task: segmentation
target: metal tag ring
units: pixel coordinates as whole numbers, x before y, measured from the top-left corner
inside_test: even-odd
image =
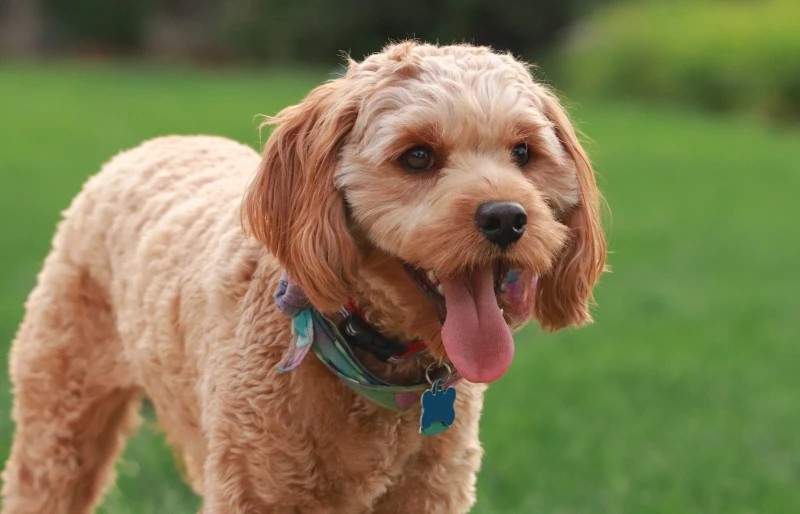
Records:
[[[447,383],[451,377],[452,374],[450,366],[446,363],[442,363],[442,365],[447,372],[445,379],[436,379],[438,380],[442,380],[442,383]],[[425,375],[426,381],[433,386],[433,382],[430,377],[430,372],[433,367],[438,363],[433,362],[426,368]]]

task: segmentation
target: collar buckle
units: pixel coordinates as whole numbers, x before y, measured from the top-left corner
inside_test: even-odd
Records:
[[[408,353],[408,348],[404,345],[393,340],[383,337],[377,330],[367,323],[355,312],[349,312],[343,317],[338,326],[339,330],[342,335],[351,345],[371,354],[379,360],[383,362],[389,362],[394,356],[401,356]]]

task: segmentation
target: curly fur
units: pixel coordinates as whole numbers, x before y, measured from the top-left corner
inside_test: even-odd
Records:
[[[510,56],[467,45],[441,47],[404,42],[350,65],[346,75],[316,88],[306,99],[267,122],[276,125],[261,158],[248,147],[217,137],[164,137],[119,154],[88,182],[64,214],[13,346],[10,357],[16,434],[4,475],[4,513],[89,513],[113,478],[113,463],[126,435],[135,427],[140,397],[148,396],[169,439],[183,459],[191,485],[203,498],[205,513],[462,513],[471,509],[482,452],[477,433],[485,385],[462,382],[458,386],[457,421],[447,433],[429,439],[418,435],[419,407],[404,413],[386,411],[355,394],[312,357],[288,375],[274,370],[289,340],[289,322],[276,311],[272,298],[281,267],[289,271],[320,310],[331,311],[353,298],[369,320],[392,336],[425,339],[432,356],[393,368],[364,357],[375,372],[396,381],[417,379],[431,359],[446,359],[436,312],[403,271],[404,262],[445,275],[500,259],[540,279],[532,314],[551,331],[588,322],[591,291],[604,267],[605,249],[593,172],[566,116],[553,94],[532,79],[528,69]],[[492,199],[517,200],[529,213],[528,233],[505,253],[485,243],[472,222],[477,204]],[[396,163],[402,152],[418,143],[433,146],[442,167],[436,173],[411,174]],[[522,171],[511,162],[509,150],[522,140],[533,150],[533,162]],[[527,322],[530,313],[507,309],[506,319],[515,329]]]

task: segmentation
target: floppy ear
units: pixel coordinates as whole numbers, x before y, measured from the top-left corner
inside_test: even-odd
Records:
[[[349,297],[357,264],[355,245],[347,230],[343,196],[334,184],[334,172],[342,146],[356,119],[358,104],[354,95],[348,94],[348,78],[340,78],[317,87],[299,104],[287,108],[261,125],[276,125],[265,147],[261,163],[244,196],[242,207],[242,221],[254,236],[274,255],[289,274],[305,291],[310,301],[319,309],[325,311],[336,311]]]
[[[547,114],[555,126],[556,134],[575,165],[580,190],[578,203],[564,221],[570,230],[570,237],[552,269],[538,280],[533,313],[544,329],[553,331],[569,326],[578,326],[592,321],[588,306],[593,299],[592,291],[604,269],[606,256],[606,244],[600,218],[600,197],[591,165],[577,138],[568,117],[555,96],[546,91],[542,96]]]

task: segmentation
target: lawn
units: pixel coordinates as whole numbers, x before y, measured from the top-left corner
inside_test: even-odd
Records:
[[[597,292],[596,324],[587,329],[546,336],[533,326],[518,336],[518,355],[508,375],[489,388],[482,425],[486,456],[479,480],[477,513],[544,514],[624,513],[702,514],[796,513],[800,504],[800,209],[800,133],[774,131],[742,120],[706,118],[689,112],[586,100],[574,103],[573,114],[592,141],[589,147],[613,216],[609,221],[612,274],[606,275]],[[215,133],[257,146],[256,113],[271,113],[301,98],[325,73],[226,72],[81,65],[28,65],[0,64],[0,305],[0,351],[4,356],[22,315],[22,305],[44,257],[58,216],[84,181],[108,157],[147,138],[170,133]],[[195,513],[200,501],[183,485],[153,421],[130,442],[118,466],[119,478],[101,509],[107,513]],[[7,367],[0,367],[0,461],[5,461],[12,432]]]

